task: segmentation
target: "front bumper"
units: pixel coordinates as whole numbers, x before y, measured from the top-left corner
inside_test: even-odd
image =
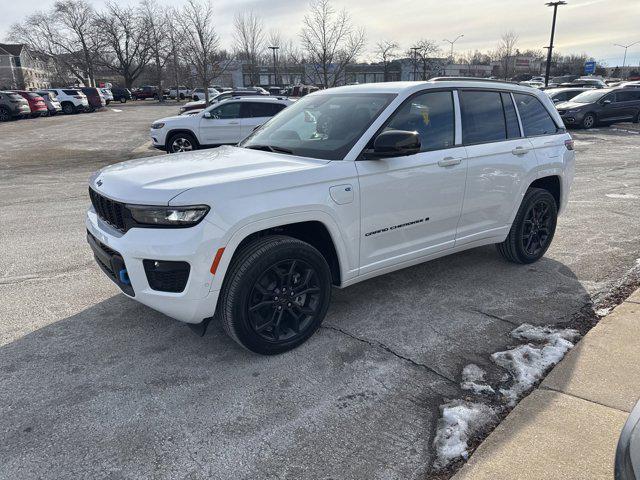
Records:
[[[561,114],[561,118],[566,126],[579,124],[582,122],[585,112],[581,112],[569,113],[568,111],[563,114]]]
[[[151,140],[152,140],[153,147],[164,150],[165,148],[166,137],[166,133],[164,127],[159,129],[150,129],[149,131]]]
[[[191,228],[172,229],[132,228],[123,234],[103,222],[92,208],[87,212],[86,225],[88,233],[88,240],[101,269],[125,294],[141,303],[182,322],[196,324],[214,315],[219,291],[210,290],[213,280],[210,268],[224,232],[206,220]],[[155,290],[151,288],[143,262],[145,260],[188,262],[190,270],[184,291],[177,293]],[[96,253],[96,242],[104,248]]]

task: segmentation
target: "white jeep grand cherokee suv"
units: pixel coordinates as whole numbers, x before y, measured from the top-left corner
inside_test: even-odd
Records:
[[[184,152],[206,147],[236,144],[247,136],[258,126],[264,123],[294,101],[281,97],[259,96],[261,97],[235,97],[215,103],[199,113],[192,115],[180,115],[161,119],[156,121],[151,125],[150,134],[153,146],[171,153]]]
[[[90,178],[91,207],[86,217],[88,240],[102,270],[129,296],[204,333],[214,314],[234,340],[255,353],[274,354],[299,346],[318,329],[328,309],[332,286],[346,287],[366,279],[466,249],[493,243],[508,261],[528,264],[542,257],[553,239],[558,213],[565,208],[574,172],[574,145],[550,99],[543,92],[507,83],[456,79],[437,79],[426,82],[398,82],[333,88],[308,95],[267,122],[237,146],[179,154],[169,158],[133,160],[104,168]]]

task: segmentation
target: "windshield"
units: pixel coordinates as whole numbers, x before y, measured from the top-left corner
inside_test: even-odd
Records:
[[[591,91],[587,91],[580,94],[572,98],[571,102],[580,103],[591,103],[595,102],[605,95],[610,92],[607,90],[593,90]]]
[[[354,93],[344,94],[324,94],[305,97],[275,116],[243,141],[240,146],[247,148],[255,148],[268,147],[272,150],[289,152],[294,155],[331,160],[342,160],[358,139],[391,101],[395,98],[396,94]]]

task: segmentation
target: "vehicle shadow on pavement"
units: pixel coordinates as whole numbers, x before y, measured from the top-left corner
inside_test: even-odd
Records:
[[[504,263],[491,248],[480,248],[379,277],[343,290],[334,290],[334,300],[323,328],[307,343],[294,351],[274,357],[259,357],[238,347],[214,321],[204,339],[196,336],[185,326],[119,294],[80,312],[40,329],[0,348],[0,428],[2,432],[0,478],[129,476],[133,477],[248,478],[424,478],[433,459],[432,439],[443,398],[460,398],[460,369],[467,363],[489,364],[489,355],[514,343],[507,334],[520,323],[547,324],[567,320],[587,302],[589,296],[568,267],[547,257],[531,267]]]

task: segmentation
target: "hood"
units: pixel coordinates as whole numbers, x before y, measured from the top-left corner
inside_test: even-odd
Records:
[[[589,104],[581,103],[580,103],[569,101],[565,101],[567,102],[562,102],[555,105],[557,109],[562,109],[564,110],[582,108]]]
[[[188,108],[190,107],[203,106],[205,105],[205,102],[202,100],[197,100],[199,101],[195,101],[187,102],[187,103],[182,106]]]
[[[158,156],[128,161],[106,167],[92,175],[90,179],[90,187],[104,195],[115,200],[128,203],[159,205],[168,204],[172,198],[187,190],[199,187],[233,183],[244,180],[317,168],[325,165],[329,161],[310,159],[288,155],[227,146],[212,149]]]
[[[177,120],[181,120],[180,121],[184,120],[184,116],[178,115],[174,115],[176,116],[171,116],[162,118],[154,121],[151,123],[165,123]]]

